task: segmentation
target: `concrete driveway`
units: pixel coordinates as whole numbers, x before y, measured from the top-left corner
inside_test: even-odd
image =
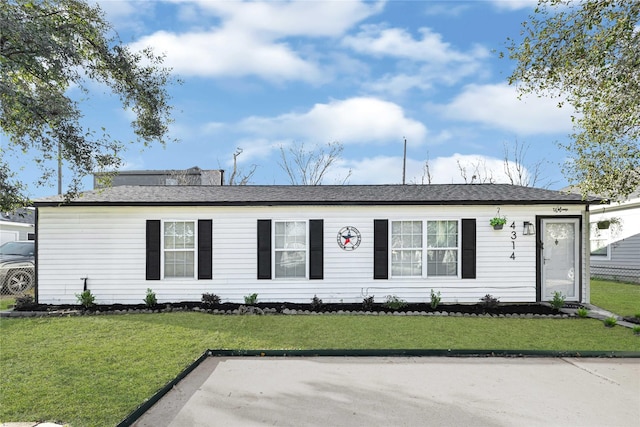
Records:
[[[625,426],[638,426],[640,421],[640,359],[524,358],[356,357],[333,357],[289,358],[281,357],[223,358],[209,357],[137,421],[134,426],[350,426]]]

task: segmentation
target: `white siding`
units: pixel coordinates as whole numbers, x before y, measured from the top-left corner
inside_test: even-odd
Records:
[[[0,221],[0,244],[12,241],[21,240],[25,241],[29,239],[29,234],[34,234],[34,225],[30,224],[26,224],[11,222]]]
[[[364,297],[374,295],[377,302],[383,302],[386,295],[395,295],[411,302],[428,301],[431,289],[441,292],[443,302],[477,302],[483,295],[492,294],[503,302],[532,302],[536,300],[536,236],[522,236],[524,221],[535,222],[536,215],[556,216],[552,206],[501,206],[499,213],[508,217],[508,223],[502,231],[493,230],[488,221],[495,215],[497,206],[412,206],[204,207],[39,207],[38,244],[38,271],[39,301],[43,303],[76,303],[75,294],[82,291],[84,276],[98,303],[142,303],[147,288],[154,289],[160,302],[199,301],[204,292],[216,293],[225,301],[242,302],[244,296],[257,292],[259,301],[276,301],[309,302],[315,294],[325,302],[362,302]],[[392,278],[385,280],[373,280],[373,220],[428,220],[474,218],[477,222],[477,279],[443,278]],[[213,280],[178,279],[151,281],[145,280],[145,222],[150,219],[163,220],[213,219]],[[324,280],[257,280],[257,219],[286,220],[324,219]],[[355,251],[343,251],[337,244],[337,232],[346,225],[357,227],[362,236],[362,242]],[[516,221],[515,260],[510,258],[513,248],[510,225]],[[580,215],[582,206],[575,206],[561,215]]]
[[[593,225],[599,221],[614,218],[618,220],[620,224],[612,225],[609,230],[602,232],[607,239],[607,243],[609,247],[609,253],[607,257],[599,256],[591,256],[591,272],[593,276],[632,281],[640,283],[640,199],[634,199],[623,203],[617,203],[593,210],[589,220]]]

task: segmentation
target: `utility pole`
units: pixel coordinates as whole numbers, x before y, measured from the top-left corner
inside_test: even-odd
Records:
[[[407,142],[406,137],[402,137],[404,138],[404,144],[403,163],[402,182],[403,185],[405,185],[406,181],[406,154]]]

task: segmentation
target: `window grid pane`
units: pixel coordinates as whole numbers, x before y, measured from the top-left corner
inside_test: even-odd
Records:
[[[193,278],[195,273],[195,222],[191,221],[164,222],[164,277],[189,277]]]
[[[422,230],[422,221],[392,221],[392,234],[391,238],[392,246],[392,253],[391,272],[392,276],[422,276],[422,247],[423,243]]]
[[[306,236],[306,222],[302,221],[281,221],[275,223],[274,245],[275,251],[275,278],[302,278],[306,277],[306,261],[307,257]]]
[[[165,251],[165,260],[164,265],[165,277],[194,277],[194,253],[190,251]]]
[[[458,246],[459,242],[458,235],[458,221],[428,221],[427,226],[427,276],[457,276],[458,272]]]
[[[602,230],[597,228],[597,223],[591,223],[590,242],[590,255],[600,257],[608,257],[609,253],[610,229],[606,229]]]
[[[195,246],[195,222],[166,222],[164,225],[164,245],[165,249],[193,249]]]

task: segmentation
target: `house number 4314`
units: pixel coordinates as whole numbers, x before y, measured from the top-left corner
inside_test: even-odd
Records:
[[[511,238],[512,248],[513,251],[510,257],[513,260],[517,259],[516,258],[515,251],[516,247],[516,243],[517,235],[515,221],[509,226],[512,228],[511,234]]]

